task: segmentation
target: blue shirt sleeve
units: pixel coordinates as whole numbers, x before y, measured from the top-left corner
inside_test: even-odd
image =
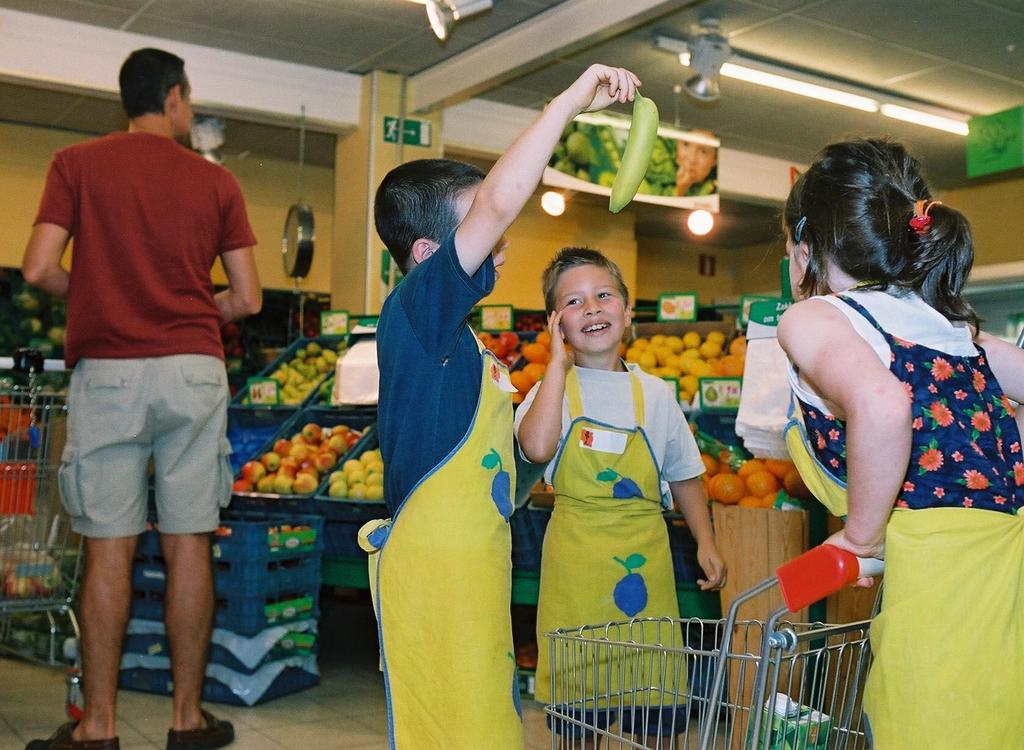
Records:
[[[490,255],[472,277],[461,267],[455,246],[454,230],[442,242],[436,252],[411,270],[399,285],[396,291],[414,334],[426,353],[442,357],[449,355],[458,342],[461,329],[474,306],[493,289],[495,278],[493,259]]]

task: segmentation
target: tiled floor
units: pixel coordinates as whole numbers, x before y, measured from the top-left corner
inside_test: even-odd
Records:
[[[387,746],[383,681],[376,667],[376,642],[370,606],[359,602],[324,602],[324,616],[321,621],[321,685],[250,709],[212,704],[208,706],[214,713],[235,723],[237,739],[233,746],[239,750],[348,750],[381,749]],[[9,659],[0,659],[0,750],[20,750],[29,739],[48,736],[64,720],[64,677],[59,671]],[[170,718],[170,698],[126,691],[119,692],[119,733],[122,750],[163,749]],[[543,712],[539,705],[528,701],[524,707],[527,750],[551,748]]]

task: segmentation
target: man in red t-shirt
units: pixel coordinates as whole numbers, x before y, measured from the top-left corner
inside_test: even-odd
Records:
[[[219,509],[230,500],[230,448],[225,438],[227,386],[219,328],[223,323],[258,312],[262,302],[253,251],[254,240],[238,183],[229,172],[176,143],[190,132],[192,113],[183,60],[159,49],[141,49],[131,53],[120,70],[121,98],[129,119],[129,130],[72,146],[55,155],[22,267],[25,280],[51,294],[69,298],[65,358],[73,372],[69,392],[68,436],[58,476],[63,502],[75,531],[85,537],[86,560],[81,602],[84,716],[80,723],[63,725],[50,739],[30,742],[28,750],[116,750],[116,694],[121,648],[130,606],[132,562],[138,535],[146,528],[147,467],[152,457],[161,543],[167,567],[165,619],[174,685],[173,717],[166,747],[172,750],[221,747],[233,741],[233,728],[199,707],[214,607],[209,535],[218,525]],[[210,269],[219,257],[228,276],[229,288],[214,295]],[[70,271],[64,269],[62,259],[70,238],[75,238]]]

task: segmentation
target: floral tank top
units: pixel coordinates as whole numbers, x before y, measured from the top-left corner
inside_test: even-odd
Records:
[[[912,405],[912,453],[902,490],[895,504],[897,508],[920,509],[940,507],[977,508],[1016,514],[1024,503],[1024,457],[1013,405],[1002,391],[981,347],[975,356],[957,356],[895,337],[883,330],[868,311],[855,300],[841,295],[837,297],[858,312],[881,334],[890,348],[890,370],[903,384]],[[810,444],[818,461],[844,485],[847,479],[845,421],[798,399]]]

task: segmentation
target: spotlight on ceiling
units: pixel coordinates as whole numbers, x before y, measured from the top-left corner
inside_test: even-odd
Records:
[[[689,95],[702,102],[716,101],[720,96],[719,77],[722,66],[732,53],[727,38],[721,33],[717,20],[710,19],[702,22],[701,26],[691,35],[690,47],[690,67],[696,71],[695,75],[686,81],[685,87]]]
[[[469,17],[490,9],[493,5],[493,0],[426,0],[426,10],[430,27],[437,39],[443,42],[447,40],[456,21]]]
[[[712,229],[714,225],[714,216],[708,211],[703,209],[699,209],[691,212],[687,218],[687,226],[690,232],[695,235],[700,236],[708,234]]]
[[[566,202],[565,197],[562,193],[554,191],[545,191],[541,197],[541,205],[543,210],[548,214],[555,217],[562,215],[565,211],[566,207]]]

